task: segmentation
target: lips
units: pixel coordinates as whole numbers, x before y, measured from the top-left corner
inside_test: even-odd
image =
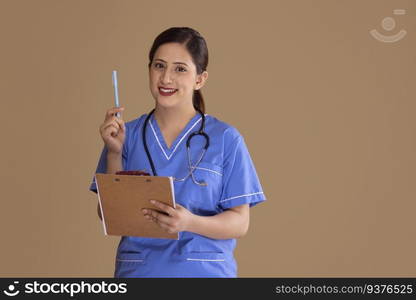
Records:
[[[159,93],[164,96],[170,96],[176,93],[177,89],[170,88],[158,87]]]

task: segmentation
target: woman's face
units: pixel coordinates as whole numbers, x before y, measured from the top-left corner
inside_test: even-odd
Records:
[[[149,81],[151,93],[158,105],[168,108],[173,107],[192,105],[193,90],[202,88],[207,78],[208,74],[206,71],[199,75],[196,72],[196,67],[192,60],[192,58],[183,44],[175,43],[167,43],[161,45],[156,51],[149,70]],[[161,90],[163,88],[168,90]]]

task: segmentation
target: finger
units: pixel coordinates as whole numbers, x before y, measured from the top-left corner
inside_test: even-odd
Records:
[[[117,124],[118,124],[117,122],[117,118],[113,116],[113,117],[106,119],[101,126],[102,128],[103,126],[103,128],[108,126],[108,125],[112,123]]]
[[[112,126],[113,127],[118,130],[120,130],[121,129],[119,124],[116,122],[111,122],[107,124],[106,123],[103,127],[103,130],[107,129],[107,128]]]
[[[160,222],[169,225],[171,222],[171,217],[167,216],[164,214],[159,212],[152,209],[144,209],[142,210],[145,216],[147,215],[149,216],[158,222]]]
[[[113,137],[119,133],[120,129],[119,128],[117,124],[117,126],[113,124],[109,124],[109,125],[101,130],[103,136],[109,136],[109,135],[113,136]]]
[[[159,226],[163,229],[169,233],[173,233],[175,232],[169,225],[162,223],[158,223]]]
[[[122,107],[114,107],[109,109],[108,109],[105,116],[105,119],[108,119],[114,116],[115,116],[116,112],[121,112],[126,108]]]
[[[149,219],[153,222],[154,222],[160,227],[169,233],[174,233],[176,232],[172,229],[171,225],[164,223],[157,219],[153,217],[149,216]]]
[[[121,130],[126,131],[126,127],[124,121],[121,119],[116,118],[115,121],[119,126]]]
[[[175,215],[176,212],[175,209],[167,205],[156,200],[153,199],[149,202],[164,212],[171,216]]]
[[[115,138],[115,136],[116,138],[119,132],[120,131],[113,128],[115,127],[110,127],[113,129],[109,129],[109,131],[107,135],[107,136],[111,136],[110,135]]]
[[[151,215],[147,214],[143,216],[145,217],[145,218],[150,221],[153,221],[153,217]]]
[[[115,117],[112,118],[114,119],[111,119],[105,122],[102,126],[102,130],[104,130],[110,126],[112,126],[118,130],[120,130],[122,128],[118,122],[117,121]]]

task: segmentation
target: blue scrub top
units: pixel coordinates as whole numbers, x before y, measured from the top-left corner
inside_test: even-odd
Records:
[[[202,216],[213,216],[233,207],[246,204],[251,207],[266,200],[253,163],[242,136],[235,128],[209,115],[205,115],[205,132],[210,136],[210,145],[203,159],[194,172],[195,180],[207,182],[207,186],[197,186],[189,176],[184,182],[174,181],[175,201],[186,208],[194,214]],[[184,231],[179,233],[179,240],[147,238],[124,236],[120,239],[115,264],[115,277],[237,277],[237,265],[233,255],[237,239],[214,239],[193,233]],[[172,176],[181,179],[189,173],[186,146],[186,141],[189,135],[200,128],[201,116],[197,113],[189,122],[170,147],[166,145],[161,131],[153,114],[146,129],[147,144],[159,176]],[[122,153],[123,170],[146,170],[151,174],[151,168],[144,150],[142,139],[142,127],[147,115],[142,116],[126,123],[126,137]],[[197,161],[205,144],[205,138],[196,135],[191,141],[190,153],[193,164]],[[95,173],[106,173],[106,159],[107,149],[104,145]],[[89,190],[97,193],[94,177]]]

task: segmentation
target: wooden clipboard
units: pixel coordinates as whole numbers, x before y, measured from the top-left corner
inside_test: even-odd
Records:
[[[172,234],[167,232],[155,223],[147,220],[142,213],[142,208],[156,208],[148,201],[152,198],[175,208],[175,198],[173,181],[173,177],[151,176],[121,175],[97,173],[95,176],[98,197],[101,210],[102,220],[105,235],[130,236],[134,236],[156,238],[179,239],[178,233]]]

